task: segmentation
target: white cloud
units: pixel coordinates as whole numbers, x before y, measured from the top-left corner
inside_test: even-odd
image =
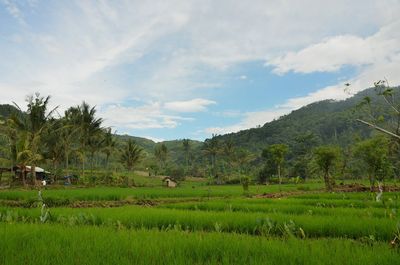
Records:
[[[109,126],[126,129],[135,129],[139,130],[144,129],[150,129],[173,128],[177,127],[182,121],[190,121],[194,120],[191,118],[173,115],[168,115],[163,113],[160,102],[155,102],[149,104],[138,107],[130,107],[119,105],[111,105],[104,108],[100,109],[99,115],[105,119],[105,124]]]
[[[166,102],[164,105],[165,109],[170,110],[177,112],[198,112],[205,111],[209,105],[216,104],[216,102],[215,101],[199,98],[194,99],[185,101],[178,101]]]
[[[240,122],[233,125],[222,127],[213,127],[207,128],[203,131],[208,135],[215,134],[224,134],[228,133],[235,132],[246,129],[264,125],[264,124],[280,117],[285,114],[291,111],[286,108],[274,108],[276,109],[271,109],[263,111],[247,112],[243,114],[244,118]]]
[[[99,106],[110,124],[127,128],[173,128],[188,119],[180,116],[168,115],[168,111],[189,112],[202,111],[213,102],[200,101],[207,94],[203,91],[218,87],[224,82],[224,75],[231,66],[248,61],[265,60],[275,67],[276,73],[296,72],[335,71],[345,65],[355,65],[361,68],[359,74],[351,80],[354,89],[364,88],[374,80],[386,76],[395,84],[398,80],[399,58],[398,54],[399,36],[398,16],[400,9],[398,0],[377,1],[373,0],[348,0],[326,1],[314,0],[292,1],[255,0],[251,3],[225,0],[217,1],[117,1],[65,1],[43,2],[30,0],[25,4],[11,0],[0,0],[16,23],[10,36],[3,36],[0,46],[0,90],[3,103],[13,100],[21,103],[26,95],[36,91],[53,95],[54,104],[64,106],[77,104],[84,99]],[[291,99],[280,106],[264,111],[246,114],[239,124],[232,126],[232,130],[255,126],[305,104],[328,97],[343,98],[341,85],[326,88],[301,98]],[[145,100],[159,102],[135,108],[109,104],[121,103],[134,97],[139,97]],[[37,10],[46,11],[47,16],[45,20],[34,17],[44,12],[31,12],[32,5]],[[196,98],[196,102],[184,101],[189,98]]]
[[[369,37],[365,38],[349,35],[343,35],[331,37],[320,42],[307,47],[297,52],[290,52],[277,58],[268,61],[268,64],[274,66],[274,72],[281,74],[291,71],[303,73],[320,72],[329,72],[336,71],[345,65],[362,66],[370,64],[376,64],[380,62],[390,60],[391,56],[398,54],[400,51],[400,20],[383,28],[375,34]]]
[[[161,138],[154,137],[150,136],[143,136],[144,138],[149,139],[157,143],[165,141],[165,139]]]
[[[26,25],[26,23],[23,15],[15,0],[2,0],[2,2],[4,5],[8,13],[12,16],[22,25]]]

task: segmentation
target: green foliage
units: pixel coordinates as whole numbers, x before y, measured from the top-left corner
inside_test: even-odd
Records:
[[[274,144],[263,150],[262,155],[263,158],[267,161],[267,165],[269,166],[273,166],[277,175],[278,175],[279,183],[280,185],[282,181],[282,171],[285,160],[285,158],[289,150],[289,147],[285,144]]]
[[[185,171],[183,167],[173,166],[175,167],[168,168],[166,174],[167,172],[167,175],[174,179],[176,181],[181,181],[185,180]]]
[[[0,236],[7,239],[7,244],[0,244],[0,262],[5,265],[14,264],[44,264],[74,264],[78,263],[90,265],[95,264],[178,264],[292,264],[304,264],[317,265],[350,263],[356,265],[383,264],[396,264],[398,260],[398,253],[388,248],[386,243],[376,243],[371,247],[362,243],[346,239],[333,239],[305,240],[292,238],[288,240],[213,232],[209,233],[198,232],[188,233],[182,228],[171,226],[161,231],[140,229],[136,230],[127,230],[123,226],[116,224],[112,227],[102,228],[83,226],[68,227],[60,225],[42,225],[18,224],[10,226],[3,223],[0,228]],[[19,250],[22,244],[24,251]]]
[[[135,165],[139,162],[142,157],[141,155],[143,150],[132,140],[128,140],[128,142],[126,146],[121,155],[121,162],[125,164],[127,169],[130,171],[134,169]]]
[[[372,189],[375,183],[375,180],[382,181],[386,176],[390,176],[392,173],[392,166],[389,159],[389,141],[386,137],[379,136],[360,142],[356,145],[355,154],[359,159],[366,169],[369,177]]]
[[[156,146],[154,152],[155,157],[157,160],[159,164],[159,168],[160,168],[163,170],[167,169],[166,168],[168,156],[168,149],[164,143],[160,143],[162,144]]]
[[[324,179],[327,191],[328,190],[332,190],[333,183],[333,179],[331,174],[330,173],[340,156],[340,150],[338,147],[334,146],[319,146],[321,147],[317,147],[314,151],[315,161],[319,168],[323,173],[324,175]]]

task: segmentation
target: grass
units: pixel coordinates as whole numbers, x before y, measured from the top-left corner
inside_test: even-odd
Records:
[[[332,214],[328,216],[317,214],[289,214],[277,211],[272,213],[252,212],[206,211],[197,211],[141,207],[137,206],[126,206],[115,208],[52,208],[50,222],[72,225],[88,224],[106,226],[114,226],[118,225],[128,228],[141,228],[166,230],[175,227],[188,231],[220,231],[234,233],[241,233],[257,235],[283,235],[290,233],[297,235],[303,230],[307,237],[334,237],[359,238],[372,236],[378,240],[391,240],[397,223],[396,218],[378,218],[370,216],[358,216],[349,210],[347,215],[341,215],[332,208]],[[0,212],[2,221],[9,222],[38,222],[39,209],[24,209],[2,208]]]
[[[400,192],[384,193],[382,202],[375,202],[375,193],[331,193],[321,192],[322,183],[250,186],[250,195],[281,192],[294,192],[281,198],[252,198],[244,196],[242,187],[238,185],[224,186],[206,186],[199,183],[192,186],[188,182],[178,188],[151,187],[129,188],[107,187],[47,189],[43,193],[44,202],[50,207],[50,216],[44,224],[39,221],[41,211],[37,206],[37,190],[10,190],[0,191],[0,235],[4,243],[0,243],[0,264],[397,264],[399,255],[399,246],[390,247],[389,243],[394,237],[399,224]],[[111,208],[106,207],[121,205],[126,202],[135,203],[141,200],[148,206],[128,205]],[[87,208],[71,208],[72,205]],[[22,207],[10,207],[14,204]]]
[[[58,201],[61,205],[64,200],[67,203],[73,201],[114,201],[130,199],[146,199],[169,198],[186,198],[231,197],[239,197],[243,196],[243,188],[238,185],[231,185],[229,186],[185,186],[174,189],[163,187],[150,187],[130,188],[108,187],[79,188],[67,187],[60,189],[49,189],[45,191],[45,195],[48,200]],[[0,200],[29,201],[33,201],[37,199],[37,190],[22,190],[12,189],[10,190],[4,190],[0,191]],[[250,186],[250,195],[268,193],[272,193],[281,191],[297,191],[300,186],[293,184],[280,186],[276,185],[269,185],[271,186],[262,185]],[[314,190],[320,189],[323,187],[321,183],[311,183],[306,186]]]
[[[0,236],[5,244],[0,244],[0,263],[5,265],[12,264],[88,264],[232,264],[354,264],[398,264],[399,251],[391,248],[385,243],[376,242],[371,245],[350,240],[336,239],[302,240],[292,238],[283,240],[271,238],[253,237],[245,235],[218,233],[205,233],[201,232],[189,233],[178,231],[163,232],[152,230],[118,230],[110,228],[103,228],[82,226],[68,227],[57,225],[14,224],[10,225],[0,224]]]

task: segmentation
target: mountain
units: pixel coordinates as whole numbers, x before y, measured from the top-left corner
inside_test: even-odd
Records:
[[[152,157],[155,149],[157,145],[163,144],[167,147],[169,159],[178,164],[185,162],[185,153],[183,147],[183,139],[178,140],[174,140],[159,142],[157,143],[149,139],[145,138],[126,135],[115,135],[118,145],[122,147],[122,145],[130,139],[134,140],[138,145],[144,149],[148,156]],[[191,151],[197,151],[202,147],[203,142],[194,140],[189,140]]]
[[[317,139],[317,144],[337,144],[343,146],[350,144],[357,138],[361,139],[369,137],[373,130],[355,119],[360,118],[367,118],[367,112],[356,107],[368,96],[374,104],[372,106],[372,112],[378,113],[382,113],[386,120],[390,119],[389,109],[382,97],[377,94],[374,88],[369,88],[345,100],[338,101],[330,100],[326,100],[310,104],[281,117],[275,120],[264,124],[262,127],[249,129],[234,133],[217,136],[217,140],[224,141],[230,140],[238,146],[252,151],[258,153],[264,148],[270,144],[283,143],[287,144],[291,147],[295,146],[296,139],[307,134],[313,134]],[[396,92],[400,92],[399,88],[395,88]]]
[[[20,112],[15,106],[8,104],[0,104],[0,117],[7,118],[11,116],[11,114],[15,113],[19,113]]]

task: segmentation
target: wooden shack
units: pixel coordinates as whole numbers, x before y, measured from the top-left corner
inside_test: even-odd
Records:
[[[13,169],[14,175],[15,173],[14,179],[18,181],[25,181],[30,178],[31,172],[31,166],[14,166]],[[36,176],[36,180],[40,181],[44,180],[48,180],[48,176],[50,173],[42,168],[36,166],[35,168]]]
[[[170,177],[166,177],[163,179],[163,183],[164,182],[166,187],[173,188],[175,188],[177,186],[177,182],[173,179]]]

